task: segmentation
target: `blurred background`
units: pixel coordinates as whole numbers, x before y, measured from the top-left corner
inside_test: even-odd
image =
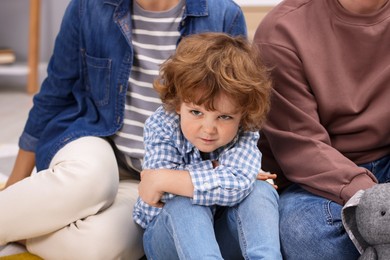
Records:
[[[14,66],[19,68],[11,69],[4,65],[0,65],[0,89],[4,86],[10,86],[21,87],[26,85],[27,72],[23,70],[23,65],[26,65],[29,53],[30,25],[32,3],[38,3],[39,8],[37,18],[39,21],[38,32],[39,30],[38,45],[38,67],[39,75],[37,84],[39,85],[42,80],[45,76],[45,70],[53,48],[54,40],[59,28],[62,17],[69,0],[0,0],[0,48],[11,48],[14,52],[16,59]]]

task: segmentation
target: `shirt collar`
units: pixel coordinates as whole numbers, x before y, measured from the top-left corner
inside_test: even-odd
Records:
[[[207,16],[208,14],[208,4],[207,0],[186,0],[186,14],[189,16]]]

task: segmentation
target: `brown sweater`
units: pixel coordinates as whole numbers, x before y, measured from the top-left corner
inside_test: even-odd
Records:
[[[273,9],[264,19],[255,34],[254,41],[261,49],[264,61],[273,68],[274,89],[271,111],[259,146],[263,154],[263,168],[279,174],[280,179],[277,183],[283,188],[288,180],[297,183],[311,192],[343,204],[358,190],[369,188],[375,184],[376,179],[371,172],[356,166],[362,163],[369,162],[390,154],[390,1],[379,11],[370,15],[358,15],[347,12],[336,0],[286,0]]]

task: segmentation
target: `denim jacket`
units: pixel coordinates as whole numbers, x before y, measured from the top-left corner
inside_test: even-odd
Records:
[[[44,80],[39,93],[34,96],[34,105],[30,112],[26,125],[19,141],[20,148],[29,151],[34,151],[36,155],[36,165],[38,171],[47,168],[56,152],[69,142],[83,136],[110,136],[120,129],[123,123],[125,99],[128,84],[128,80],[133,61],[131,12],[132,0],[72,0],[66,10],[55,44],[54,51],[48,66],[48,77]],[[178,29],[182,37],[191,34],[209,31],[224,32],[234,35],[247,35],[245,20],[240,7],[231,0],[187,0],[182,21]]]

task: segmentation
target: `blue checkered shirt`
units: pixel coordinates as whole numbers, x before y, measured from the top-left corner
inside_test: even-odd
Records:
[[[208,159],[202,159],[200,151],[185,138],[181,132],[179,116],[175,113],[166,112],[161,106],[145,123],[144,133],[145,153],[143,165],[143,169],[170,169],[185,170],[189,171],[194,187],[192,203],[207,206],[234,206],[240,202],[252,191],[257,174],[261,167],[261,154],[257,147],[257,142],[259,138],[258,132],[240,131],[231,143],[210,153]],[[134,208],[133,215],[135,222],[144,228],[161,212],[162,208],[152,207],[144,202],[139,197]],[[162,202],[166,202],[176,195],[165,193],[162,198]],[[212,161],[217,160],[220,166],[213,168]]]

